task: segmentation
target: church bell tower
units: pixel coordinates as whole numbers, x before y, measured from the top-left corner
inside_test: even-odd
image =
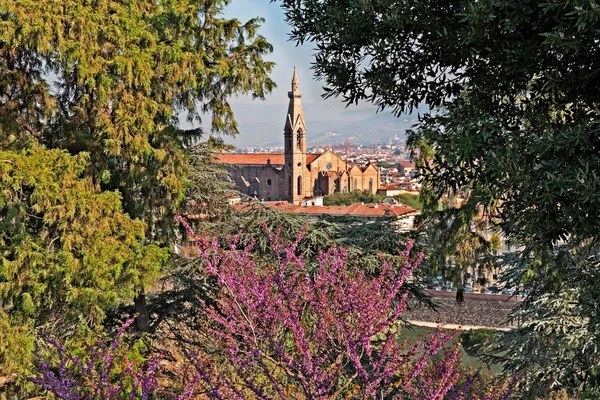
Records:
[[[306,191],[304,187],[306,174],[306,126],[301,102],[302,94],[299,90],[296,68],[294,67],[292,82],[292,90],[288,92],[289,102],[284,131],[285,174],[286,176],[287,197],[289,202],[295,204],[300,204]]]

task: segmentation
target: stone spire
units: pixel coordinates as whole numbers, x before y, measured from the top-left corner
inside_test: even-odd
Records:
[[[298,80],[296,71],[296,67],[294,66],[293,76],[292,81],[292,92],[294,92],[298,91]]]
[[[288,110],[285,126],[285,135],[298,132],[299,130],[304,134],[306,133],[306,129],[301,101],[302,96],[302,92],[299,91],[299,83],[296,70],[296,67],[294,67],[293,75],[291,85],[291,91],[287,93],[290,100]]]
[[[301,102],[302,94],[299,90],[299,82],[295,66],[291,84],[292,91],[288,92],[289,103],[284,130],[285,173],[288,187],[287,192],[288,201],[294,204],[299,204],[304,196],[310,191],[304,181],[306,174],[306,126]]]

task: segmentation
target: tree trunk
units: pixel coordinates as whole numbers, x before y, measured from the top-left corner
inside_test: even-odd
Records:
[[[136,314],[135,322],[136,330],[142,332],[148,331],[149,327],[149,318],[147,305],[144,290],[142,289],[134,299],[135,310]]]
[[[460,304],[464,302],[464,290],[462,287],[458,289],[456,293],[456,301],[459,305]]]

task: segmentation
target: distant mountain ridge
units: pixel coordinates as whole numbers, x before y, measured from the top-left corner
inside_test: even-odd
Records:
[[[376,113],[374,108],[348,108],[341,110],[325,103],[318,103],[304,102],[303,108],[308,131],[308,144],[339,144],[348,139],[355,144],[386,143],[395,136],[403,139],[406,130],[411,128],[417,121],[417,114],[403,116],[397,118],[387,111]],[[257,102],[249,104],[234,104],[233,108],[240,132],[236,138],[224,138],[226,142],[242,147],[253,146],[278,146],[283,144],[283,129],[288,105],[282,104],[272,105]]]

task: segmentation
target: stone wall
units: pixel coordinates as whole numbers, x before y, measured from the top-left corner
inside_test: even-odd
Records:
[[[464,302],[457,304],[455,292],[431,291],[425,291],[426,294],[430,295],[433,302],[438,306],[437,310],[433,310],[415,299],[408,299],[409,310],[403,314],[404,318],[411,320],[444,324],[451,324],[505,328],[511,326],[507,321],[509,312],[517,306],[521,300],[520,298],[503,295],[469,294],[464,294]]]
[[[241,193],[253,197],[267,201],[273,201],[288,200],[288,195],[287,188],[290,184],[285,182],[285,176],[284,172],[273,165],[268,164],[266,165],[231,165],[227,166],[227,170],[232,181]]]

